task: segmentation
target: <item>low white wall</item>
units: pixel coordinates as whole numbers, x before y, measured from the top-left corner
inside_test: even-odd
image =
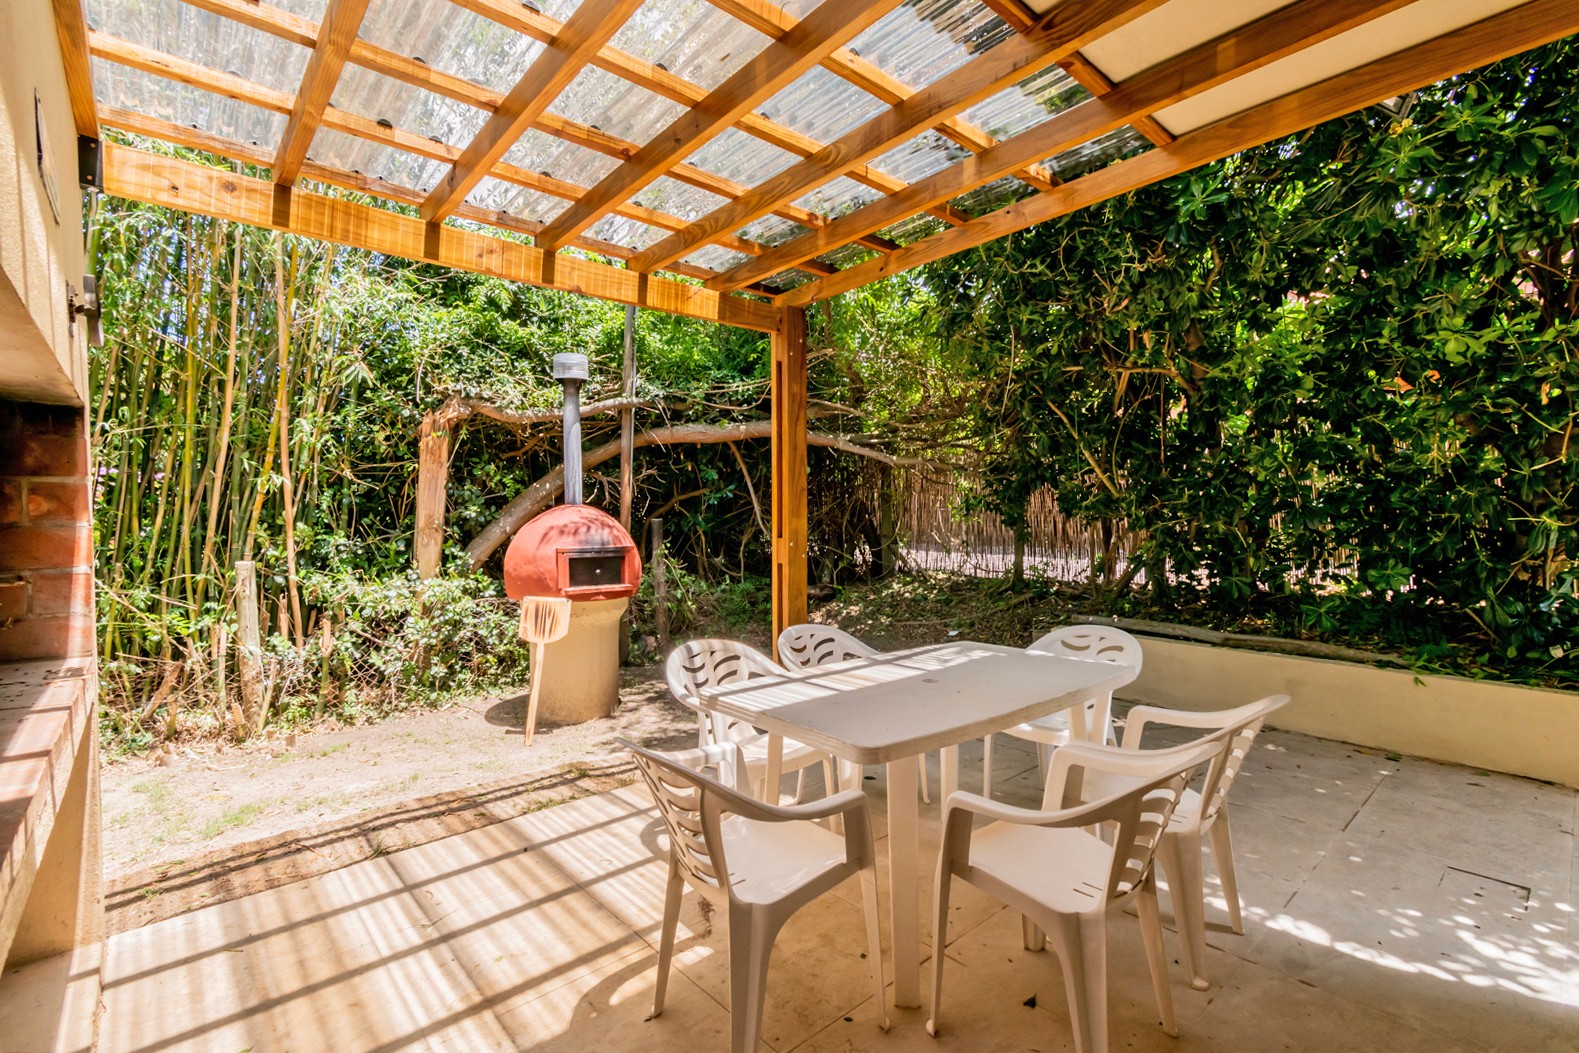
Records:
[[[1141,677],[1117,693],[1123,699],[1191,710],[1223,709],[1276,693],[1288,693],[1294,700],[1269,721],[1272,726],[1352,743],[1579,787],[1579,694],[1452,677],[1418,676],[1413,672],[1148,637],[1144,641],[1145,661]]]

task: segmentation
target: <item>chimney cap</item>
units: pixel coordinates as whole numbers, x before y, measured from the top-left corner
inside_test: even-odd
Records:
[[[552,363],[552,374],[555,379],[561,381],[571,380],[584,381],[589,379],[588,359],[586,355],[575,353],[561,353],[554,355]]]

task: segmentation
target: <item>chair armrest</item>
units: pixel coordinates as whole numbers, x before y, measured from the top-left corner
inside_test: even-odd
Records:
[[[1227,732],[1222,731],[1182,745],[1156,750],[1142,750],[1128,744],[1131,736],[1126,730],[1126,746],[1119,747],[1079,741],[1072,741],[1054,751],[1044,792],[1043,809],[1049,811],[1060,809],[1069,810],[1079,806],[1068,804],[1066,798],[1072,772],[1077,769],[1081,772],[1095,771],[1127,777],[1142,782],[1159,777],[1171,769],[1183,758],[1199,753],[1206,744],[1222,738]]]
[[[1217,730],[1243,724],[1271,712],[1290,702],[1290,696],[1281,694],[1270,696],[1245,705],[1226,710],[1199,712],[1144,705],[1132,707],[1126,716],[1122,744],[1125,749],[1139,749],[1144,729],[1149,723],[1185,728]]]
[[[864,791],[851,789],[810,803],[785,806],[770,804],[742,794],[732,796],[728,803],[727,811],[749,819],[765,822],[815,821],[855,811],[866,811],[867,805]]]

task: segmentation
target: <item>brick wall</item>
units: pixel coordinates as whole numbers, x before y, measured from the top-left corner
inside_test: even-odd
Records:
[[[93,580],[86,441],[83,409],[0,400],[0,662],[91,655],[94,649]]]

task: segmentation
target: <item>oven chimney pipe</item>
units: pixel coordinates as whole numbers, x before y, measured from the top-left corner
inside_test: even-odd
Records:
[[[589,378],[588,359],[584,354],[563,353],[553,356],[552,376],[563,384],[563,418],[564,504],[577,506],[583,502],[582,444],[579,393],[580,385]]]

